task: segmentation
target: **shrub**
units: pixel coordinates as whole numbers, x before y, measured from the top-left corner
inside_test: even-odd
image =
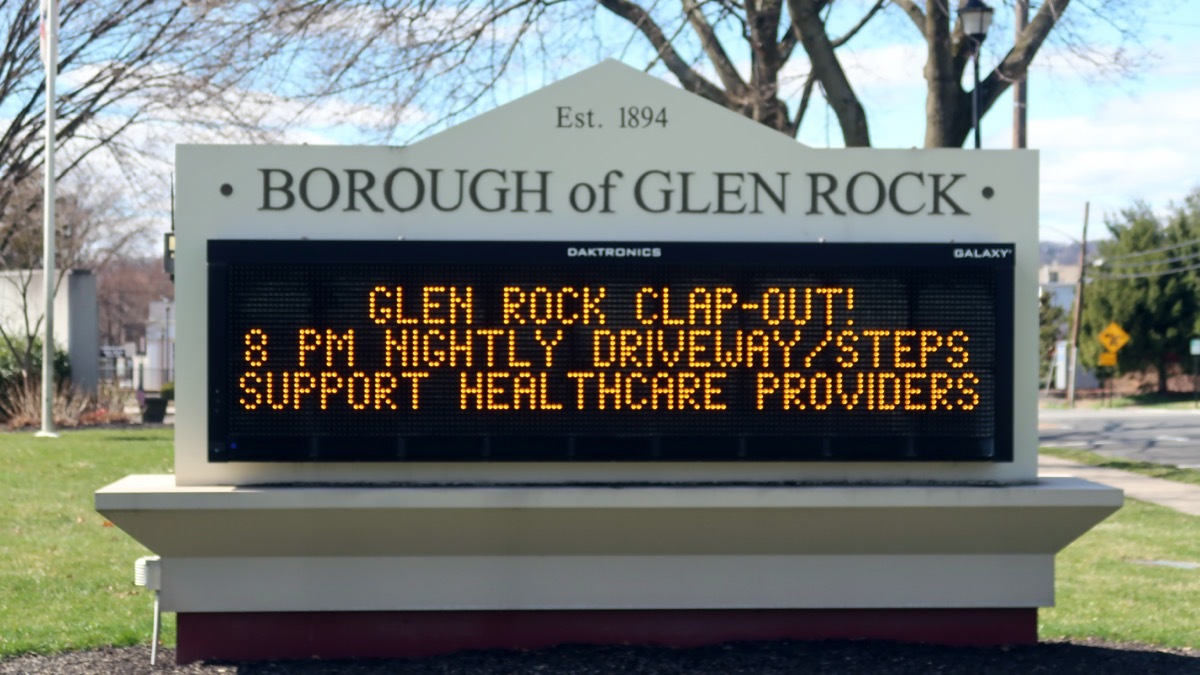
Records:
[[[0,380],[7,381],[22,375],[20,357],[25,350],[26,342],[21,339],[15,339],[15,351],[9,348],[8,343],[0,339]],[[54,373],[56,381],[61,382],[70,379],[70,370],[69,355],[63,350],[56,346],[54,352]],[[42,363],[42,343],[40,338],[33,338],[32,343],[31,355],[32,359],[30,376],[37,378],[40,374]]]
[[[175,385],[173,381],[168,381],[161,386],[160,397],[170,401],[174,400],[175,394]]]
[[[41,381],[25,382],[19,380],[11,383],[3,392],[3,401],[0,405],[0,414],[5,418],[10,429],[41,426],[42,406]],[[55,426],[78,426],[81,418],[93,405],[92,398],[72,387],[68,382],[59,386],[55,394],[52,407]]]
[[[27,381],[26,375],[21,366],[21,357],[25,350],[26,343],[22,340],[16,340],[16,351],[10,349],[7,343],[0,339],[0,421],[7,420],[10,416],[7,410],[24,407],[9,400],[10,394],[24,395],[25,384],[32,386],[40,392],[42,357],[42,344],[40,339],[34,337],[31,352],[32,361]],[[56,347],[54,353],[54,375],[55,381],[60,389],[69,385],[70,375],[69,357],[66,352]],[[40,421],[40,405],[37,409]]]
[[[126,405],[132,402],[133,393],[129,390],[121,388],[116,382],[101,382],[94,400],[94,404],[84,415],[80,420],[81,425],[124,423],[130,422],[131,418],[125,412]]]
[[[53,403],[54,423],[56,427],[88,426],[129,422],[131,418],[123,411],[131,393],[112,383],[102,383],[96,395],[89,395],[65,383],[57,389]],[[26,383],[16,382],[2,394],[4,402],[0,407],[0,418],[4,418],[10,429],[41,426],[42,404],[40,382]]]

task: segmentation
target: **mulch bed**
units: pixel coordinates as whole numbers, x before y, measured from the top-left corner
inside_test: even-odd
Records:
[[[47,656],[28,655],[0,661],[0,675],[83,675],[152,673],[254,675],[344,675],[499,675],[538,674],[559,675],[790,675],[801,673],[840,675],[876,675],[969,673],[1008,674],[1164,675],[1200,673],[1200,650],[1156,648],[1150,645],[1089,641],[1047,642],[1034,646],[964,648],[863,641],[797,642],[793,641],[738,643],[685,649],[633,646],[597,646],[567,645],[544,650],[464,652],[445,656],[402,660],[290,661],[239,663],[203,663],[175,666],[172,649],[159,650],[157,668],[149,666],[149,648],[144,646],[65,653]]]

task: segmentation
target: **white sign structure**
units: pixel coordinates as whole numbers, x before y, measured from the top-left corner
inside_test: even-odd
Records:
[[[1037,166],[1035,153],[894,150],[814,150],[650,77],[634,77],[627,67],[611,61],[407,148],[186,146],[179,149],[176,271],[180,354],[178,401],[177,481],[193,485],[286,482],[314,479],[312,466],[209,463],[207,431],[206,242],[213,239],[406,240],[533,240],[625,243],[643,241],[755,242],[990,242],[1016,244],[1016,298],[1031,296],[1036,278]],[[1014,459],[1013,463],[929,466],[831,465],[690,467],[620,466],[325,465],[319,470],[322,480],[511,482],[755,480],[868,481],[933,480],[1013,483],[1035,478],[1036,410],[1032,397],[1014,396]],[[1014,322],[1015,392],[1035,389],[1035,309],[1018,305]]]
[[[180,612],[180,650],[183,657],[229,656],[190,648],[186,615],[325,612],[764,609],[1034,608],[1052,603],[1054,553],[1121,504],[1120,492],[1077,480],[1038,480],[1036,456],[1036,311],[1017,302],[1012,323],[1012,461],[988,462],[329,462],[212,462],[208,411],[230,394],[209,388],[209,363],[210,242],[233,240],[404,242],[563,242],[577,259],[643,252],[643,243],[943,244],[961,261],[1014,258],[1013,298],[1035,297],[1038,169],[1036,153],[945,150],[815,150],[611,60],[407,148],[186,146],[179,148],[176,263],[178,344],[175,476],[131,477],[97,493],[98,509],[163,557],[163,608]]]

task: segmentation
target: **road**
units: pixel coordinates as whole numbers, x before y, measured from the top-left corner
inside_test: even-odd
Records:
[[[1066,410],[1044,409],[1039,412],[1039,444],[1043,446],[1086,449],[1106,456],[1176,465],[1182,467],[1200,469],[1200,410],[1128,409],[1088,409]]]

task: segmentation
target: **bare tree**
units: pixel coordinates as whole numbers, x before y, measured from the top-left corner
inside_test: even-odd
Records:
[[[926,44],[924,71],[927,87],[925,146],[961,146],[971,128],[970,93],[962,78],[973,48],[956,23],[950,0],[680,0],[680,4],[634,0],[494,0],[487,2],[422,0],[93,0],[62,3],[58,103],[61,179],[103,151],[119,160],[135,156],[140,138],[128,132],[147,122],[212,132],[222,139],[268,138],[290,126],[322,118],[346,121],[390,142],[473,113],[498,100],[615,53],[629,63],[671,75],[688,90],[789,135],[796,135],[814,96],[820,94],[835,113],[846,145],[870,145],[869,115],[843,62],[847,53],[869,46],[868,25],[908,31]],[[0,0],[0,212],[4,212],[17,187],[42,167],[44,74],[38,51],[38,0]],[[985,112],[1026,69],[1049,39],[1072,49],[1089,50],[1083,29],[1102,22],[1119,43],[1137,39],[1138,6],[1125,0],[1045,0],[1020,36],[1006,46],[1003,16],[988,42],[994,63],[979,88]],[[15,232],[7,221],[0,222],[0,256],[6,251]],[[1093,48],[1087,55],[1112,62],[1125,52]]]
[[[0,211],[7,228],[7,245],[0,259],[0,348],[10,356],[15,367],[23,376],[26,382],[32,381],[38,367],[36,359],[42,353],[36,342],[41,335],[44,315],[33,290],[43,278],[40,268],[41,234],[41,210],[32,206],[41,199],[34,181],[21,181],[8,189],[9,198],[4,209]],[[65,270],[59,270],[45,285],[51,287],[46,292],[56,292]]]
[[[107,345],[119,345],[131,341],[136,342],[145,336],[145,327],[151,302],[173,298],[174,285],[163,269],[161,259],[129,257],[111,260],[97,274],[98,319],[101,343]]]
[[[236,100],[228,97],[261,64],[237,60],[237,46],[253,28],[244,24],[236,35],[221,36],[203,14],[179,2],[155,0],[97,0],[60,3],[59,66],[56,107],[59,162],[57,179],[68,175],[90,160],[97,151],[106,151],[118,167],[138,149],[127,133],[140,123],[167,120],[177,123],[219,125],[227,132],[257,130],[260,119],[246,122],[238,112]],[[45,69],[39,54],[39,0],[0,0],[0,110],[4,110],[0,131],[0,213],[5,211],[19,188],[44,165],[44,123]],[[0,223],[0,257],[7,252],[17,233],[10,217]],[[27,209],[41,208],[38,199],[23,200]]]
[[[836,114],[847,146],[870,145],[868,115],[841,60],[867,26],[889,15],[927,44],[924,72],[927,83],[926,146],[961,146],[971,128],[970,97],[961,80],[973,47],[953,20],[950,0],[783,0],[680,0],[680,5],[632,0],[493,0],[486,3],[421,0],[96,0],[62,4],[58,114],[62,179],[103,151],[119,159],[134,156],[139,142],[128,134],[142,122],[214,130],[223,138],[266,138],[288,126],[320,117],[344,120],[394,139],[401,129],[426,128],[477,110],[492,97],[596,60],[577,56],[590,43],[599,56],[620,48],[628,61],[667,71],[686,89],[784,133],[796,135],[814,94],[819,91]],[[26,213],[17,215],[9,203],[43,164],[45,72],[38,53],[38,0],[0,0],[0,186],[0,260],[19,242],[25,217],[41,206],[34,190],[20,200]],[[1106,22],[1122,40],[1136,37],[1136,8],[1119,0],[1047,0],[979,85],[984,111],[1026,70],[1051,35],[1073,49],[1087,49],[1080,30],[1089,20]],[[997,28],[988,44],[997,45],[1004,37]]]
[[[85,270],[95,273],[101,283],[111,271],[119,270],[151,228],[152,220],[133,216],[124,201],[123,185],[81,169],[57,196],[56,210],[59,226],[57,230],[56,264],[51,276],[48,292],[57,294],[66,275],[73,270]],[[10,197],[0,219],[6,225],[7,245],[0,257],[0,346],[13,356],[18,368],[29,377],[36,375],[38,353],[37,342],[43,334],[44,308],[32,291],[42,286],[42,195],[40,187],[40,170],[9,190]],[[141,288],[130,288],[134,303],[141,294],[160,291],[163,286],[156,275],[148,275]],[[141,318],[146,319],[144,306]]]
[[[846,53],[871,46],[864,29],[886,17],[889,31],[903,30],[925,42],[926,59],[910,67],[923,69],[927,92],[925,146],[961,146],[972,129],[971,100],[974,92],[963,85],[964,73],[976,46],[958,24],[952,0],[684,0],[678,4],[632,0],[500,0],[483,3],[447,3],[434,0],[349,0],[335,4],[315,1],[218,3],[229,16],[252,16],[262,29],[253,48],[270,52],[269,80],[304,84],[277,88],[301,107],[336,97],[356,112],[374,111],[374,120],[387,131],[402,122],[434,124],[473,110],[489,94],[524,78],[537,81],[558,75],[557,67],[576,68],[589,44],[597,55],[620,53],[627,62],[670,73],[685,89],[789,135],[796,136],[814,95],[819,92],[833,111],[847,146],[870,146],[868,114],[843,61]],[[982,115],[1025,73],[1048,40],[1116,70],[1127,67],[1125,45],[1137,39],[1142,7],[1120,0],[1045,0],[1020,35],[1013,38],[1009,18],[1014,0],[996,0],[1000,7],[985,57],[994,61],[979,86]],[[1113,50],[1091,43],[1087,28],[1100,24],[1116,41]]]

